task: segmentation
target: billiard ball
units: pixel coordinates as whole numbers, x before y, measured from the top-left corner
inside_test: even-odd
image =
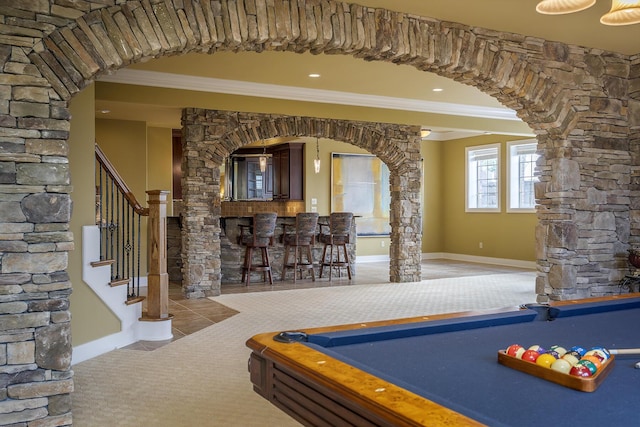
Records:
[[[592,355],[586,354],[586,355],[582,357],[580,361],[586,360],[589,361],[595,365],[597,369],[600,369],[602,364],[603,363],[601,359],[594,355]]]
[[[540,355],[541,354],[534,350],[526,350],[522,355],[521,359],[530,362],[535,363],[537,359]]]
[[[577,351],[571,350],[564,354],[566,355],[564,356],[568,355],[572,356],[578,359],[580,359],[584,354],[585,353],[580,353]]]
[[[556,359],[560,358],[560,354],[553,350],[549,350],[544,353],[544,354],[548,354],[553,356]]]
[[[579,366],[584,366],[588,368],[591,373],[591,375],[593,375],[597,372],[597,368],[595,364],[592,362],[588,360],[582,359],[577,363],[576,367]]]
[[[554,356],[548,353],[544,353],[539,355],[535,362],[538,365],[549,368],[552,364],[554,362],[557,360]]]
[[[609,359],[611,354],[610,353],[606,348],[602,347],[593,347],[589,350],[592,351],[598,351],[602,352],[605,356],[607,360]]]
[[[577,346],[573,346],[569,351],[574,351],[578,353],[579,353],[580,357],[584,355],[586,353],[586,349],[582,348],[584,347]]]
[[[555,371],[560,372],[568,375],[572,367],[572,365],[565,359],[560,358],[551,364],[550,368]]]
[[[591,377],[592,375],[591,371],[588,367],[584,365],[576,364],[577,365],[573,366],[569,372],[570,375],[581,377]]]
[[[545,352],[546,350],[542,347],[539,345],[533,345],[528,348],[529,350],[533,350],[541,354]]]
[[[573,366],[577,364],[579,360],[580,359],[575,356],[576,355],[570,354],[569,353],[562,356],[562,360],[563,359],[567,361]]]
[[[554,345],[550,347],[551,352],[552,351],[555,351],[558,355],[558,357],[562,357],[567,351],[564,347],[558,345]]]
[[[517,344],[513,344],[508,347],[506,351],[506,354],[513,357],[520,358],[525,351],[525,348]]]
[[[603,351],[598,349],[593,349],[586,352],[585,355],[591,355],[596,357],[600,359],[603,364],[609,357],[609,355]]]

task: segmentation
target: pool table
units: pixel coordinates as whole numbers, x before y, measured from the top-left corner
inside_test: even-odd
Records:
[[[250,378],[255,391],[304,425],[313,426],[538,426],[544,424],[594,426],[637,426],[640,421],[640,370],[634,367],[640,356],[617,355],[606,377],[593,392],[580,391],[498,364],[498,352],[511,344],[573,347],[640,348],[640,293],[619,296],[558,303],[549,306],[534,304],[512,309],[427,316],[415,318],[260,334],[248,340],[247,345],[252,351],[249,361]]]

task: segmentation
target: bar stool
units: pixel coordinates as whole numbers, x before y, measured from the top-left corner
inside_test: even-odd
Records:
[[[269,258],[268,247],[273,245],[277,215],[276,213],[256,213],[253,217],[253,223],[250,225],[239,225],[241,231],[238,237],[239,243],[245,246],[245,257],[242,269],[242,281],[248,286],[250,282],[251,271],[263,272],[263,281],[266,282],[268,276],[269,284],[273,284],[270,261]],[[254,249],[259,249],[261,256],[261,264],[253,264],[253,253]]]
[[[347,246],[350,242],[350,234],[354,215],[350,212],[335,212],[330,214],[329,220],[329,224],[320,224],[319,242],[324,243],[320,272],[320,278],[322,276],[325,265],[329,267],[329,279],[332,280],[332,272],[334,268],[338,269],[339,278],[341,273],[341,268],[347,268],[348,278],[351,281],[351,266]],[[343,252],[344,257],[342,260],[340,254],[340,248]],[[327,257],[327,248],[330,248],[328,259]],[[336,255],[334,258],[334,247],[336,247]]]
[[[300,271],[300,277],[302,280],[302,271],[307,269],[310,273],[313,281],[315,281],[314,263],[312,253],[312,247],[315,243],[316,231],[318,220],[318,213],[297,213],[296,220],[293,232],[287,232],[287,227],[291,228],[292,224],[283,224],[283,234],[282,239],[285,249],[281,279],[285,281],[286,272],[288,268],[292,268],[294,272],[293,280],[295,284],[297,272]],[[289,262],[290,251],[293,246],[294,250],[294,256],[293,263]],[[306,261],[303,261],[303,248],[306,248]]]

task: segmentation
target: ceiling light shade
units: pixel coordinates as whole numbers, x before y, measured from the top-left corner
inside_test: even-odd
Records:
[[[563,14],[576,12],[584,10],[592,6],[596,3],[596,0],[543,0],[538,3],[535,10],[539,13],[552,15],[559,14]]]
[[[640,0],[612,0],[612,6],[609,12],[601,17],[600,21],[602,24],[616,26],[626,25],[640,23]]]

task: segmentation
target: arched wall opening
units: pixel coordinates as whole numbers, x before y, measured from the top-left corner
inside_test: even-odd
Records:
[[[380,123],[369,123],[342,120],[195,109],[184,109],[182,118],[183,128],[183,190],[184,217],[183,226],[183,288],[190,297],[219,295],[221,282],[220,245],[220,167],[228,156],[239,148],[250,143],[270,138],[311,136],[331,139],[352,144],[377,156],[388,166],[390,174],[391,216],[390,281],[395,282],[419,281],[421,277],[421,258],[422,222],[420,202],[421,180],[420,127]],[[201,206],[211,206],[210,211],[202,211]]]

